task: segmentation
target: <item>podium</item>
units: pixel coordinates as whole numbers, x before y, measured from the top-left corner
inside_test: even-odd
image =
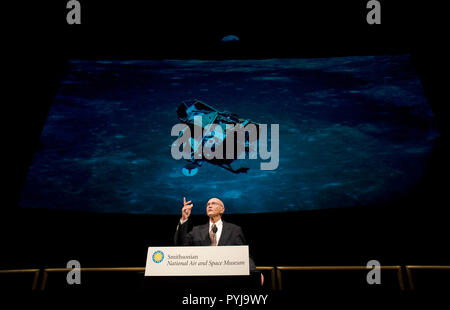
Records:
[[[142,281],[140,287],[143,291],[168,289],[177,291],[198,290],[206,291],[213,290],[221,290],[246,289],[261,289],[261,274],[259,271],[255,271],[246,276],[196,276],[182,277],[178,276],[148,277],[141,277]]]
[[[255,270],[250,272],[249,253],[248,246],[222,246],[218,247],[196,246],[189,247],[149,247],[148,250],[146,268],[142,286],[145,290],[150,289],[168,288],[180,290],[193,289],[224,289],[245,288],[252,289],[261,288],[261,273]]]

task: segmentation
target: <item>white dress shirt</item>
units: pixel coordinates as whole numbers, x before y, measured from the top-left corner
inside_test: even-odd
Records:
[[[222,232],[223,224],[222,220],[220,218],[215,224],[217,228],[216,237],[217,246],[219,243],[220,237]],[[213,223],[212,223],[210,219],[209,224],[209,232],[211,231]]]

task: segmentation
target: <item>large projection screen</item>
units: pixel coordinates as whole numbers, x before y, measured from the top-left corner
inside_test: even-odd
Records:
[[[380,55],[323,58],[215,60],[176,59],[152,60],[70,60],[66,74],[62,80],[42,132],[39,146],[29,170],[20,201],[21,207],[116,213],[179,214],[184,196],[194,203],[193,214],[202,214],[208,198],[218,197],[224,201],[227,213],[258,213],[296,211],[376,205],[394,200],[412,190],[419,182],[434,141],[439,135],[433,115],[408,55]],[[223,161],[175,159],[171,151],[177,136],[170,135],[174,126],[183,123],[177,112],[182,104],[194,100],[204,103],[214,112],[202,114],[231,116],[241,125],[250,123],[267,125],[267,139],[252,146],[256,157]],[[265,159],[259,149],[264,142],[267,150]],[[272,162],[271,169],[262,169],[262,164]]]

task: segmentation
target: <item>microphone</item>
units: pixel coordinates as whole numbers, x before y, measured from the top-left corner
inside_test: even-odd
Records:
[[[218,229],[215,225],[214,225],[212,229],[213,233],[216,233]]]

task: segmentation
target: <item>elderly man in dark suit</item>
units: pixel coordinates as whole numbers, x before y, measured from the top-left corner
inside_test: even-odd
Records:
[[[176,230],[174,238],[175,245],[180,246],[215,246],[238,245],[247,245],[241,227],[234,224],[223,221],[222,216],[225,210],[223,202],[217,198],[211,198],[206,205],[206,211],[210,222],[202,225],[194,226],[192,230],[188,231],[189,217],[193,206],[192,201],[186,201],[184,196],[184,204],[182,210],[182,216]],[[250,270],[255,272],[256,268],[251,257],[250,260]]]

